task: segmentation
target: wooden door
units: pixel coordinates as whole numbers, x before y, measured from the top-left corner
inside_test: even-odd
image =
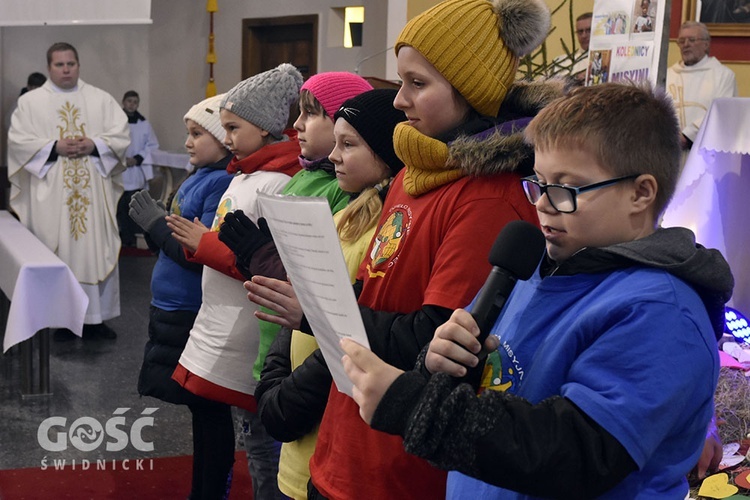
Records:
[[[243,19],[243,54],[242,75],[243,79],[273,68],[284,62],[292,63],[302,74],[305,79],[317,72],[317,54],[318,20],[317,16],[289,16],[277,18],[251,19]]]
[[[243,79],[276,67],[280,64],[287,62],[293,64],[300,72],[305,80],[310,76],[317,73],[318,16],[313,15],[306,16],[291,16],[272,18],[244,19],[243,24],[242,75]],[[290,110],[290,115],[287,126],[291,127],[299,114],[298,107],[294,104]]]

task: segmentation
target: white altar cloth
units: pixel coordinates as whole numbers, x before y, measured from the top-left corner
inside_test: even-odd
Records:
[[[153,164],[158,166],[174,168],[192,171],[193,167],[189,162],[189,155],[184,152],[173,152],[161,150],[154,150],[151,154]]]
[[[46,328],[67,328],[81,336],[88,299],[69,267],[63,262],[7,211],[0,211],[0,288],[10,300],[10,304],[3,346],[4,353],[14,345],[32,338],[36,332]]]
[[[694,231],[700,244],[720,250],[729,263],[735,278],[735,290],[730,305],[746,315],[750,315],[750,98],[719,98],[714,100],[706,116],[693,145],[678,183],[676,192],[664,215],[662,223],[663,227],[678,226],[687,227]]]

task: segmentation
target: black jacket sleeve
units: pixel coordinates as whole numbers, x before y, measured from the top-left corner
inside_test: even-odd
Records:
[[[453,310],[439,306],[427,305],[419,310],[409,314],[378,312],[360,305],[360,310],[367,334],[371,350],[386,362],[403,370],[409,370],[413,369],[420,351],[432,340],[435,330],[449,319]]]
[[[287,280],[287,276],[286,271],[282,263],[274,242],[270,241],[259,248],[254,252],[247,266],[245,267],[246,271],[241,269],[246,276],[250,275],[249,279],[255,275],[264,276],[281,280]]]
[[[363,288],[363,281],[361,280],[356,280],[354,284],[353,283],[353,287],[355,294],[355,298],[359,298]]]
[[[453,312],[452,309],[434,305],[425,305],[420,310],[406,314],[394,312],[377,311],[363,306],[359,306],[360,311],[370,345],[371,350],[386,362],[403,370],[409,370],[413,369],[419,353],[432,339],[437,328],[448,320]],[[300,327],[301,331],[312,335],[313,331],[304,315]],[[362,291],[362,282],[358,281],[353,286],[357,298]]]
[[[372,352],[376,354],[384,361],[403,370],[412,370],[420,352],[432,339],[436,328],[447,321],[453,312],[451,309],[427,304],[417,311],[407,314],[376,311],[363,306],[359,307]],[[313,335],[312,330],[304,315],[300,327],[301,331]]]
[[[415,370],[400,376],[388,390],[375,411],[371,426],[378,430],[403,436],[406,451],[426,459],[444,469],[455,470],[497,486],[536,496],[559,498],[589,498],[598,496],[612,488],[638,467],[622,445],[609,433],[585,414],[569,400],[558,396],[533,405],[523,399],[504,393],[488,390],[477,396],[468,384],[456,385],[455,380],[445,374],[438,374],[428,379]]]
[[[198,273],[202,272],[203,265],[195,262],[189,262],[186,258],[183,248],[171,235],[172,231],[168,227],[165,219],[160,219],[153,224],[148,234],[150,240],[171,259],[184,268]]]
[[[258,406],[258,413],[269,434],[279,441],[288,442],[298,439],[311,432],[321,420],[326,406],[331,385],[332,379],[320,349],[313,352],[302,364],[292,371],[290,358],[291,332],[288,328],[282,328],[268,352],[255,395]]]

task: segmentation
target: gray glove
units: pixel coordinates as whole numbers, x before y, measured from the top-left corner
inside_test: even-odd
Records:
[[[137,192],[133,195],[129,204],[129,215],[144,231],[149,232],[154,224],[159,220],[164,218],[167,214],[165,207],[161,202],[157,203],[150,195],[147,190],[142,190]]]

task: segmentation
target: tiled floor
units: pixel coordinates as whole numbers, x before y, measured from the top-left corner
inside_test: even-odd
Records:
[[[136,384],[146,338],[150,297],[149,280],[156,257],[124,257],[120,258],[121,298],[121,316],[107,323],[119,334],[116,340],[75,340],[67,342],[51,342],[51,395],[27,397],[20,396],[20,362],[18,354],[10,352],[0,357],[0,470],[24,467],[40,467],[45,457],[49,464],[54,460],[81,463],[86,460],[93,464],[97,460],[116,460],[192,454],[189,410],[183,406],[176,406],[154,399],[137,395]],[[145,425],[139,433],[138,428],[145,419],[134,425],[138,418],[153,417],[153,425]],[[45,421],[55,424],[40,438],[39,431]],[[149,416],[142,413],[148,408],[157,408]],[[124,416],[124,424],[110,419]],[[62,417],[66,420],[48,421],[49,417]],[[107,430],[107,421],[116,426]],[[89,437],[87,431],[99,431]]]

